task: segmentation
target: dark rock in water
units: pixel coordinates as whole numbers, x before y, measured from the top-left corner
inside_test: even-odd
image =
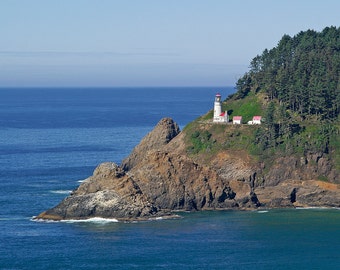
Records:
[[[254,209],[258,207],[276,207],[321,206],[340,207],[340,189],[337,184],[311,180],[301,180],[302,175],[313,175],[308,173],[311,168],[298,171],[301,166],[307,166],[308,160],[299,161],[292,159],[277,161],[275,166],[265,175],[261,179],[257,179],[257,171],[261,170],[261,164],[256,164],[245,151],[232,152],[227,150],[222,150],[214,155],[197,157],[188,155],[185,134],[180,133],[178,125],[171,119],[165,117],[157,125],[119,166],[111,162],[106,162],[98,166],[91,177],[87,179],[75,190],[57,206],[40,214],[37,218],[58,220],[63,219],[82,219],[94,217],[115,218],[119,220],[137,220],[170,215],[173,210],[183,210],[234,209]],[[329,168],[322,162],[324,170]],[[284,170],[288,167],[296,170]],[[316,158],[312,155],[309,159]],[[322,161],[322,156],[317,159]]]

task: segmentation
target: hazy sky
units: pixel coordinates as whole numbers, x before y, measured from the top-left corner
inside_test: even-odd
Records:
[[[340,26],[340,0],[167,0],[4,0],[0,0],[0,87],[9,86],[231,86],[248,68],[251,59],[264,50],[276,46],[283,34],[295,35],[302,30],[313,29],[320,32],[325,26]]]

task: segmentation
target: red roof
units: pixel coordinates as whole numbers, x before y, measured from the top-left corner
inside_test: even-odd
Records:
[[[260,116],[254,116],[253,118],[253,122],[255,120],[261,120],[262,117]]]
[[[233,120],[242,120],[242,116],[235,116],[234,115]]]
[[[217,92],[216,97],[220,97],[222,96],[218,93]]]
[[[225,116],[225,112],[224,112],[219,115],[221,116]]]

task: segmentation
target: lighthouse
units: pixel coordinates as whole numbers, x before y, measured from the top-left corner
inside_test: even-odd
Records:
[[[215,95],[214,108],[213,122],[228,122],[228,116],[227,112],[222,112],[222,108],[221,95],[218,93]]]

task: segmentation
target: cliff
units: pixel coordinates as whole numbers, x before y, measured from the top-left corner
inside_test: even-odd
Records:
[[[123,162],[120,166],[111,162],[100,164],[95,170],[92,176],[87,179],[57,206],[40,214],[37,218],[57,220],[66,219],[83,219],[93,217],[115,218],[119,220],[136,220],[162,216],[170,216],[174,211],[181,210],[193,211],[198,210],[229,209],[255,209],[259,207],[294,207],[298,206],[309,207],[340,207],[340,190],[339,183],[320,181],[316,180],[312,172],[316,170],[330,170],[327,160],[320,157],[312,162],[315,156],[310,155],[311,161],[290,159],[286,160],[275,160],[270,169],[266,170],[263,164],[249,155],[247,151],[237,151],[226,148],[204,153],[191,154],[188,140],[188,130],[180,132],[178,126],[172,119],[164,118],[157,125],[141,142]],[[220,124],[213,127],[221,128]],[[339,172],[333,170],[333,175]],[[222,128],[227,131],[228,126]]]

